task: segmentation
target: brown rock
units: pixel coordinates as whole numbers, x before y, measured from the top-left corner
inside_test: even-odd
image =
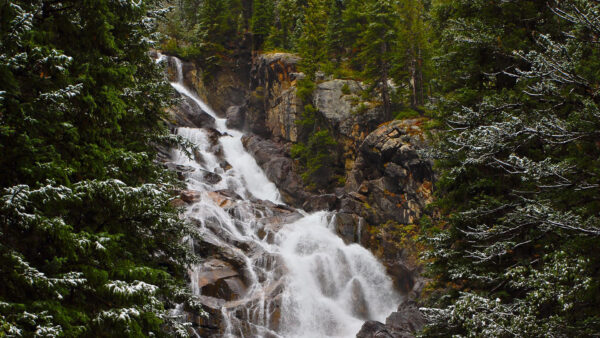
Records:
[[[200,200],[201,198],[201,193],[197,191],[191,190],[183,190],[180,195],[182,200],[188,204],[192,204]]]

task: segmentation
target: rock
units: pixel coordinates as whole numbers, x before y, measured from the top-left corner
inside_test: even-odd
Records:
[[[235,206],[235,201],[230,198],[227,196],[219,192],[207,192],[206,195],[218,206],[224,209],[229,209]]]
[[[238,272],[229,264],[223,261],[216,259],[212,259],[199,266],[195,271],[197,279],[198,287],[201,288],[201,294],[205,296],[213,297],[230,301],[232,300],[239,299],[246,291],[246,286],[238,276],[239,276]]]
[[[223,178],[219,175],[215,173],[209,171],[203,170],[201,170],[199,171],[203,174],[202,175],[203,182],[214,185],[215,184],[219,183],[222,179]]]
[[[162,165],[167,169],[175,172],[180,180],[184,180],[188,175],[195,171],[195,168],[190,166],[176,164],[171,162],[169,162]]]
[[[253,62],[250,75],[252,92],[249,97],[249,107],[246,117],[246,127],[253,132],[264,137],[277,136],[296,141],[297,137],[297,127],[294,122],[302,112],[302,104],[295,94],[295,83],[299,76],[297,72],[297,65],[300,59],[297,55],[285,53],[268,53],[257,55]]]
[[[334,210],[338,201],[337,195],[332,194],[327,194],[323,195],[319,195],[309,199],[303,204],[302,208],[306,211],[310,212],[323,210],[330,211]]]
[[[398,308],[397,312],[392,313],[386,320],[386,326],[394,332],[397,332],[401,337],[403,333],[405,337],[412,337],[414,333],[419,331],[426,325],[426,320],[424,316],[420,311],[416,302],[409,300],[401,303]]]
[[[358,338],[395,338],[395,336],[390,333],[387,328],[384,324],[376,321],[368,321],[363,324],[361,329],[356,336]]]
[[[421,330],[426,325],[426,320],[424,316],[420,311],[417,304],[413,301],[407,300],[409,301],[403,301],[399,306],[397,311],[392,313],[386,320],[385,324],[379,322],[371,321],[365,322],[356,337],[359,338],[413,338],[417,332]]]
[[[243,106],[232,106],[227,109],[226,116],[227,121],[226,122],[226,126],[229,128],[238,129],[242,129],[244,125],[245,119],[246,108]]]
[[[183,127],[202,128],[200,127],[209,128],[213,128],[215,124],[215,118],[205,112],[189,97],[181,96],[182,99],[179,105],[170,109],[169,112],[173,121],[178,126]]]
[[[405,264],[401,261],[396,261],[396,262],[388,266],[387,270],[389,275],[393,278],[396,288],[404,294],[407,294],[412,291],[415,285],[415,281],[417,274],[416,268],[411,269]]]
[[[283,145],[267,140],[255,135],[247,135],[242,138],[243,145],[246,149],[257,161],[260,167],[264,170],[266,175],[279,189],[285,202],[295,206],[302,206],[310,194],[305,190],[301,179],[295,169],[293,160],[287,154]]]
[[[359,243],[361,235],[364,219],[363,219],[355,214],[345,213],[336,213],[334,221],[336,231],[344,241],[346,244],[355,243]]]
[[[192,204],[200,200],[201,198],[201,193],[197,191],[189,190],[185,190],[180,193],[181,199],[181,200],[185,202],[185,203]]]
[[[356,278],[351,283],[351,293],[352,309],[354,316],[360,318],[365,319],[369,318],[369,312],[362,285]]]
[[[180,198],[176,198],[172,200],[171,201],[171,205],[176,208],[186,207],[186,202],[184,201]]]
[[[314,98],[313,102],[315,107],[329,120],[339,122],[352,117],[352,111],[353,109],[351,97],[360,91],[360,86],[357,81],[349,80],[333,79],[335,80],[326,81],[318,84],[313,96]],[[343,92],[347,89],[346,93]]]

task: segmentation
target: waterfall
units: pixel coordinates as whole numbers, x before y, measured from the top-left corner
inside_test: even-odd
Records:
[[[400,302],[400,297],[394,290],[392,281],[386,274],[385,269],[370,252],[357,244],[347,245],[333,231],[334,215],[328,212],[307,213],[285,206],[275,185],[269,181],[252,156],[246,152],[242,144],[243,133],[226,127],[225,121],[184,85],[181,60],[171,57],[177,71],[176,80],[170,84],[178,93],[189,98],[205,112],[215,118],[215,130],[199,128],[178,128],[177,133],[197,146],[194,160],[178,150],[173,150],[173,162],[193,169],[186,179],[187,187],[199,194],[184,216],[197,223],[204,241],[220,248],[221,253],[241,267],[241,276],[226,280],[229,289],[237,294],[229,300],[221,300],[205,295],[207,277],[213,266],[226,264],[216,260],[199,265],[190,272],[192,289],[198,296],[220,308],[219,314],[222,318],[220,337],[354,337],[365,320],[384,321]],[[227,266],[218,271],[222,275],[233,275],[237,272],[228,270]],[[207,174],[218,178],[206,181]]]

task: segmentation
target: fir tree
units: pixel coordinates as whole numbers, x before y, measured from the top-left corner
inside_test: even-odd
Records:
[[[365,29],[361,34],[356,46],[360,51],[356,57],[363,65],[363,74],[366,80],[371,83],[371,86],[378,89],[381,95],[384,115],[386,120],[391,120],[391,103],[389,81],[391,78],[391,69],[396,56],[398,38],[396,26],[397,12],[397,8],[395,2],[387,0],[383,1],[368,1],[366,9],[369,21]]]
[[[485,94],[479,102],[472,97],[464,100],[473,103],[451,113],[444,119],[449,127],[439,147],[444,170],[440,185],[443,195],[439,205],[450,214],[447,219],[449,224],[431,238],[433,263],[431,271],[445,287],[445,296],[436,297],[439,307],[427,309],[432,323],[426,332],[431,335],[516,336],[592,336],[600,330],[598,257],[595,252],[600,234],[599,218],[600,206],[597,196],[600,179],[597,169],[600,152],[597,145],[600,111],[596,88],[599,81],[596,38],[600,24],[600,6],[596,3],[574,0],[551,4],[550,9],[556,14],[537,23],[555,22],[551,28],[563,27],[565,34],[552,34],[553,30],[535,34],[536,43],[514,52],[515,68],[505,68],[502,75],[513,81],[500,80],[493,75],[479,88],[485,88]],[[516,3],[495,3],[500,12],[517,10]],[[496,38],[488,37],[491,45],[484,48],[498,48]],[[474,40],[482,48],[485,40]],[[520,10],[527,9],[527,5],[519,4]],[[498,23],[497,16],[490,22]]]
[[[185,328],[168,312],[171,302],[182,302],[186,293],[183,280],[189,251],[180,240],[190,232],[170,204],[173,181],[170,174],[153,162],[156,154],[152,144],[168,137],[162,119],[164,106],[170,102],[170,89],[148,52],[153,42],[156,21],[163,13],[154,1],[37,1],[0,2],[0,152],[0,277],[0,336],[134,336],[186,334]]]
[[[321,0],[308,0],[308,4],[305,11],[305,17],[303,27],[302,35],[298,44],[299,51],[302,58],[302,68],[309,78],[314,79],[315,72],[319,69],[319,64],[326,60],[326,35],[327,15],[326,8]]]
[[[271,0],[253,0],[253,9],[251,21],[251,30],[254,35],[255,39],[254,44],[256,50],[262,47],[263,43],[270,33],[273,22],[273,4]]]

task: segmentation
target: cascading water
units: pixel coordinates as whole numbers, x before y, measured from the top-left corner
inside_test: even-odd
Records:
[[[334,216],[326,211],[308,214],[283,205],[277,188],[267,178],[250,154],[243,149],[241,132],[227,128],[224,119],[218,117],[212,110],[184,85],[181,61],[171,58],[177,68],[177,80],[171,83],[175,90],[195,103],[205,112],[215,118],[216,131],[202,128],[179,128],[177,133],[198,146],[195,159],[191,159],[178,150],[174,150],[173,159],[176,164],[194,168],[186,180],[188,188],[198,195],[194,203],[187,208],[186,216],[198,224],[203,240],[218,247],[242,267],[242,280],[229,281],[228,287],[239,295],[230,300],[214,299],[203,294],[206,283],[206,265],[200,265],[190,273],[194,292],[205,300],[220,307],[222,337],[351,337],[356,335],[364,321],[368,319],[382,321],[395,309],[400,299],[383,267],[370,252],[356,244],[347,245],[333,231]],[[207,182],[206,174],[218,175],[220,179]],[[284,210],[287,216],[276,215],[272,210]]]

